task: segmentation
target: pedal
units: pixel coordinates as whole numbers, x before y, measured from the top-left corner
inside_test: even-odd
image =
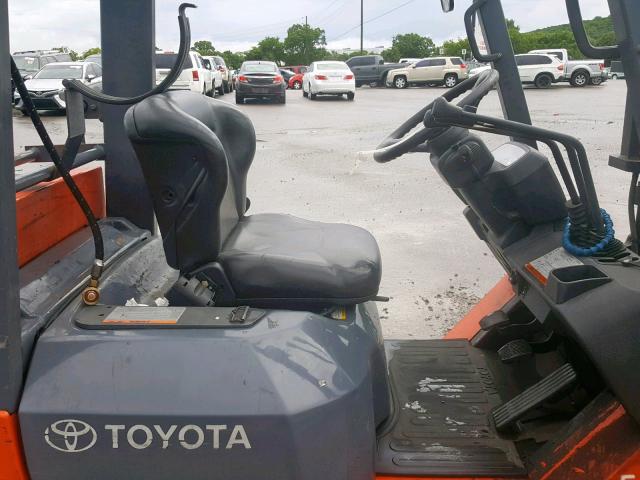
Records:
[[[542,403],[560,393],[572,385],[577,379],[576,372],[570,364],[566,364],[534,385],[499,407],[492,411],[492,416],[497,430],[502,431],[510,429],[516,421],[523,417],[526,413],[542,404]]]
[[[503,363],[510,364],[514,363],[529,357],[533,354],[533,350],[530,344],[526,340],[518,339],[507,343],[498,350],[499,357]]]
[[[499,328],[509,324],[509,317],[501,310],[499,310],[485,317],[480,320],[480,325],[481,329],[486,331],[490,330],[494,328]]]

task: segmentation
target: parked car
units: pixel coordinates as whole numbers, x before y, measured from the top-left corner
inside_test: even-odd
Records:
[[[539,88],[548,88],[554,83],[562,81],[564,69],[564,64],[555,55],[541,54],[521,54],[515,56],[518,69],[522,83],[527,84],[532,84]],[[493,68],[489,65],[485,65],[477,68],[470,72],[470,76],[475,76],[483,71]]]
[[[19,70],[24,77],[36,74],[40,70],[46,65],[50,63],[63,62],[71,62],[72,60],[69,53],[56,50],[45,51],[39,50],[35,50],[31,51],[14,52],[12,56]]]
[[[222,72],[218,69],[216,64],[212,57],[208,56],[203,56],[202,58],[204,66],[211,72],[212,82],[214,92],[221,96],[225,94],[224,84]]]
[[[318,61],[311,64],[308,71],[304,74],[303,81],[303,96],[315,100],[318,95],[346,95],[347,99],[351,101],[355,99],[356,84],[355,75],[350,69],[347,63],[339,61]]]
[[[241,66],[238,77],[236,93],[236,104],[243,104],[246,98],[274,99],[282,104],[286,104],[286,85],[277,65],[273,62],[267,61],[245,61]]]
[[[43,50],[28,51],[14,52],[12,55],[18,69],[25,80],[31,77],[47,64],[59,62],[68,62],[72,61],[69,53],[58,50],[42,51]],[[13,79],[11,79],[11,88],[12,94],[15,90]]]
[[[386,85],[390,87],[401,88],[406,88],[411,85],[426,84],[444,85],[448,88],[452,88],[462,80],[468,78],[468,73],[466,65],[460,57],[439,57],[435,58],[427,58],[413,64],[405,65],[403,68],[391,70],[388,74],[386,80]]]
[[[625,78],[625,74],[623,68],[622,62],[620,61],[612,61],[611,64],[608,74],[608,77],[612,79],[623,79]]]
[[[531,54],[546,54],[555,56],[563,63],[564,67],[563,74],[560,81],[568,82],[575,87],[583,87],[589,84],[594,85],[599,85],[607,81],[608,77],[605,71],[605,64],[604,60],[592,60],[588,59],[582,60],[571,60],[567,49],[543,49],[541,50],[535,50],[528,52]]]
[[[293,71],[282,68],[280,70],[280,74],[282,75],[286,85],[289,87],[289,80],[297,74]]]
[[[219,56],[210,56],[212,57],[207,57],[215,63],[215,68],[221,73],[223,82],[224,93],[231,93],[234,88],[234,84],[232,75],[231,71],[227,66],[225,61],[223,57]]]
[[[290,70],[296,73],[297,74],[302,74],[304,75],[307,71],[309,67],[305,65],[299,65],[295,66],[286,66],[282,68],[289,70]]]
[[[46,65],[31,78],[25,81],[25,85],[37,110],[62,111],[66,109],[63,81],[65,79],[77,79],[97,90],[102,91],[102,67],[94,62],[54,62]],[[14,92],[14,107],[26,114],[22,100],[17,92]]]
[[[295,75],[289,79],[288,86],[290,89],[299,90],[302,88],[303,81],[304,77],[304,74],[297,74]]]
[[[521,80],[524,84],[533,84],[538,88],[549,88],[552,84],[564,80],[564,64],[556,55],[542,54],[522,54],[515,56]]]
[[[207,95],[213,96],[213,77],[212,72],[205,67],[202,61],[202,57],[196,51],[190,51],[183,66],[183,70],[178,78],[170,88],[178,90],[189,90]],[[160,83],[164,80],[175,63],[177,59],[177,54],[173,52],[156,52],[155,56],[156,72],[156,84]]]
[[[424,60],[421,58],[401,58],[399,61],[399,63],[404,64],[402,63],[407,63],[411,64],[419,62],[420,60]]]
[[[385,63],[383,57],[379,55],[367,55],[365,56],[355,56],[347,60],[347,64],[354,74],[357,87],[367,84],[378,85],[385,85],[388,73],[392,70],[406,67],[406,64],[396,63]]]
[[[100,65],[102,65],[102,58],[101,54],[94,54],[89,56],[84,59],[85,62],[91,62],[96,63]]]

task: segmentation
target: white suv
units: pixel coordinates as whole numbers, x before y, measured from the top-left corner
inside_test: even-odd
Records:
[[[556,56],[547,54],[523,54],[515,56],[521,80],[524,84],[533,84],[538,88],[549,88],[552,84],[562,80],[564,73],[564,64]]]
[[[214,96],[215,92],[213,83],[214,79],[211,70],[207,69],[204,64],[201,56],[196,52],[190,51],[184,63],[182,73],[170,88],[174,89],[189,90],[207,95]],[[160,83],[164,80],[175,63],[177,59],[177,53],[173,52],[156,52],[155,56],[156,66],[156,84]]]
[[[211,72],[213,89],[217,94],[221,96],[226,93],[224,86],[224,78],[222,72],[216,67],[218,67],[215,61],[215,57],[211,56],[202,56],[203,62],[206,68]]]
[[[545,54],[521,54],[515,56],[521,81],[525,84],[532,84],[539,88],[549,88],[552,84],[562,80],[564,73],[564,63],[559,60],[556,56]],[[471,77],[475,76],[484,71],[493,68],[489,65],[485,65],[474,69],[470,73]]]

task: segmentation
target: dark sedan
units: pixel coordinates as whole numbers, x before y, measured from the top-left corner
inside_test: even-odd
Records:
[[[274,99],[282,104],[286,104],[286,85],[277,65],[273,62],[263,61],[246,61],[242,65],[237,78],[236,103],[241,105],[247,98],[262,99]]]

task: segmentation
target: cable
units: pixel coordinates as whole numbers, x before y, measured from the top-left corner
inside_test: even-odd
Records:
[[[417,0],[409,0],[404,3],[393,8],[377,16],[367,20],[363,22],[363,25],[367,24],[384,17],[416,1]],[[331,38],[331,42],[339,39],[350,33],[361,26],[360,22],[359,24],[339,35]]]
[[[338,4],[339,0],[334,0],[325,10],[325,14],[320,16],[316,21],[314,18],[314,22],[319,25],[323,24],[333,17],[344,8],[348,5],[346,0],[342,0],[342,3],[332,12],[329,11],[331,7]]]
[[[60,157],[37,111],[21,75],[12,56],[11,59],[11,72],[12,78],[23,102],[24,108],[29,115],[36,130],[44,146],[61,176],[84,214],[92,233],[95,250],[95,258],[91,273],[90,285],[83,295],[86,301],[88,292],[90,302],[97,302],[99,295],[97,288],[104,264],[104,244],[102,234],[96,218],[90,206],[69,172],[64,166]]]
[[[80,92],[85,96],[95,101],[113,105],[131,105],[139,102],[153,95],[165,92],[178,78],[182,73],[182,67],[189,53],[191,40],[190,25],[189,20],[185,12],[187,8],[198,8],[194,5],[189,3],[184,3],[179,6],[179,14],[178,18],[180,33],[180,45],[176,62],[163,81],[151,90],[143,94],[132,97],[118,97],[102,93],[89,87],[76,79],[74,80],[65,79],[62,83],[68,89]]]

